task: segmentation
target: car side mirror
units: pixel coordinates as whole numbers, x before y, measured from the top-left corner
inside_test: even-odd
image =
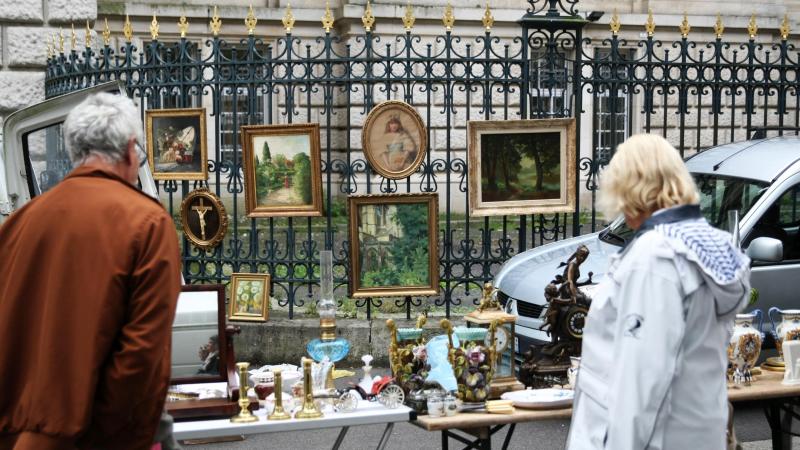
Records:
[[[783,258],[783,242],[777,239],[766,237],[758,237],[751,242],[746,251],[747,256],[753,261],[764,262],[780,262]]]

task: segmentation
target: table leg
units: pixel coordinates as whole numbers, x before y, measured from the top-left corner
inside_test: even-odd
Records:
[[[376,450],[384,450],[388,442],[390,436],[393,429],[394,423],[388,423],[386,426],[378,446]]]
[[[444,450],[449,450],[449,440],[448,431],[446,430],[442,430],[441,433],[441,449]]]
[[[765,415],[771,431],[772,443],[772,450],[787,450],[791,448],[791,434],[785,433],[783,427],[787,420],[789,421],[788,425],[791,426],[791,414],[786,414],[783,421],[781,418],[781,403],[777,399],[768,403],[764,408]]]
[[[344,426],[341,430],[334,444],[332,449],[334,450],[338,450],[349,429],[349,427]]]
[[[516,424],[512,423],[510,425],[505,438],[503,444],[501,448],[503,450],[507,450],[514,432]]]

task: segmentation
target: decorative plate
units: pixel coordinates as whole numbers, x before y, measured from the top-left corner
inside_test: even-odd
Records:
[[[572,405],[574,394],[573,390],[547,388],[549,389],[533,389],[518,391],[507,392],[501,395],[501,399],[506,400],[512,400],[514,407],[533,409],[553,409],[566,408]]]

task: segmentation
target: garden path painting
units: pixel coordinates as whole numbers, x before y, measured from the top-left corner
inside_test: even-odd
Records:
[[[273,207],[288,206],[302,206],[312,204],[311,161],[310,157],[311,147],[309,134],[294,134],[290,135],[253,136],[253,156],[255,169],[256,205]]]
[[[481,176],[481,198],[482,202],[560,199],[562,185],[560,165],[561,151],[561,133],[557,132],[485,134],[481,136],[480,158]]]

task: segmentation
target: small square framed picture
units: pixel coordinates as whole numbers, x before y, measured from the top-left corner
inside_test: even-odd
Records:
[[[248,321],[263,322],[268,320],[269,314],[270,274],[235,273],[231,275],[229,311],[229,320],[234,321]]]

